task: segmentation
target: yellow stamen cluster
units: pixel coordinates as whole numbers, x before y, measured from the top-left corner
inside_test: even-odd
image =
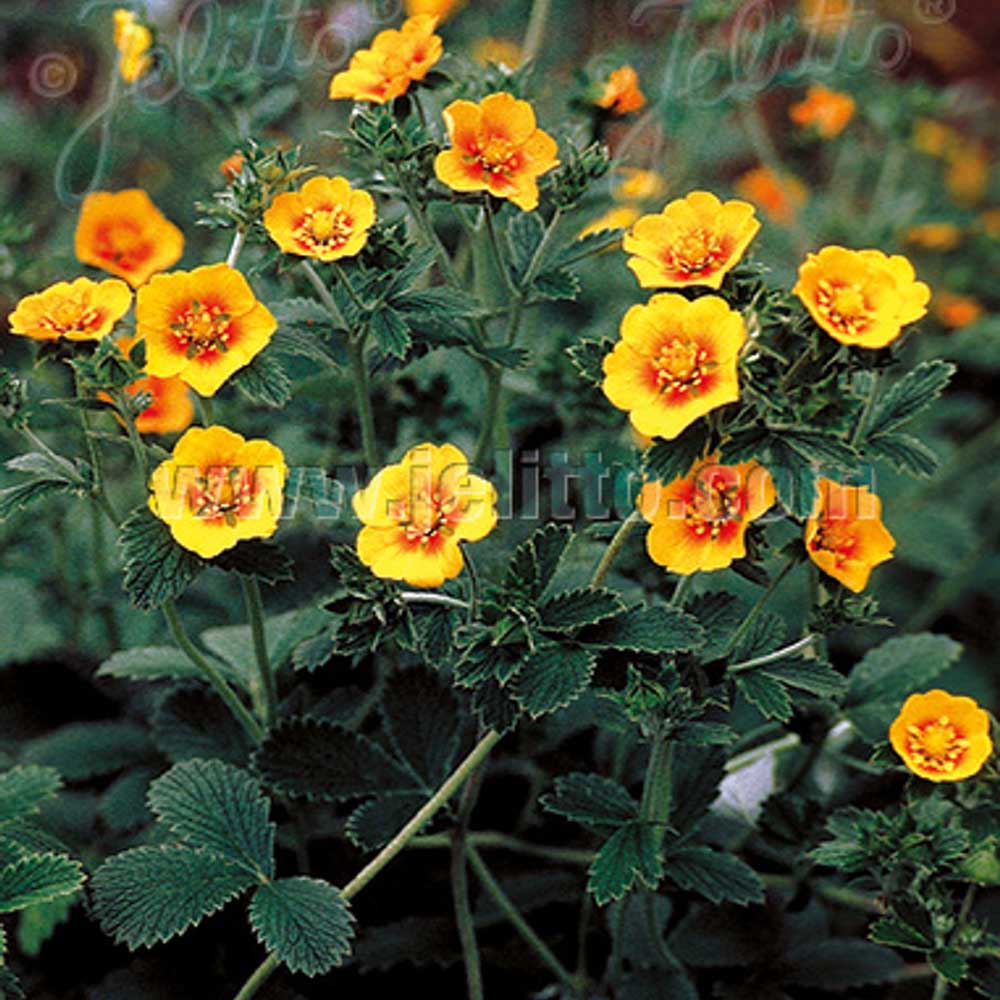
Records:
[[[353,222],[340,206],[327,209],[306,208],[303,219],[295,229],[296,238],[310,250],[314,252],[327,248],[339,248],[347,242],[353,231]]]
[[[236,467],[221,467],[208,470],[204,476],[200,476],[190,492],[191,508],[196,517],[209,520],[224,518],[231,527],[234,523],[238,512],[253,502],[255,495],[255,478],[252,470]]]
[[[189,358],[211,350],[226,352],[231,336],[230,330],[231,316],[218,306],[207,307],[196,301],[182,314],[182,318],[171,326],[180,347],[185,350]]]
[[[705,372],[710,366],[708,351],[692,341],[683,341],[679,338],[673,338],[670,342],[662,346],[658,355],[654,357],[652,363],[657,372],[657,380],[661,392],[672,390],[683,392],[691,391],[696,392],[702,383]]]
[[[412,507],[408,507],[404,502],[403,506],[406,511],[402,522],[408,541],[418,541],[425,546],[436,536],[440,534],[447,538],[455,533],[448,521],[449,516],[454,510],[458,500],[453,496],[443,497],[437,488],[429,492],[420,491],[412,499]]]
[[[714,233],[703,227],[700,227],[689,231],[680,236],[665,249],[664,257],[667,267],[684,276],[697,275],[721,261],[723,254],[722,242],[718,234]]]
[[[846,335],[852,337],[861,336],[869,326],[875,313],[869,308],[861,289],[854,285],[836,285],[824,279],[818,283],[816,295],[817,308],[824,317]]]
[[[828,520],[821,521],[816,535],[811,544],[812,551],[822,550],[833,554],[838,566],[843,566],[849,554],[856,544],[856,538],[846,520]]]
[[[952,773],[961,762],[969,746],[969,742],[946,714],[920,725],[908,725],[906,729],[906,748],[914,763],[920,768],[941,773]]]
[[[88,305],[88,296],[76,295],[63,299],[55,304],[39,321],[40,326],[56,335],[62,335],[76,331],[84,331],[99,321],[99,313],[92,307]]]

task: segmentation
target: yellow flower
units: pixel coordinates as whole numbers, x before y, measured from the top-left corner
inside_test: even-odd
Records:
[[[240,435],[220,426],[189,429],[175,445],[171,458],[160,464],[151,475],[149,505],[153,513],[167,524],[176,543],[206,559],[214,557],[245,539],[271,536],[275,533],[281,512],[283,488],[287,472],[283,454],[276,446],[263,439],[246,440]]]
[[[852,118],[855,108],[855,101],[850,95],[832,90],[820,84],[815,84],[808,87],[807,96],[803,101],[793,104],[789,109],[789,116],[793,122],[801,127],[814,129],[819,136],[828,139],[840,134]]]
[[[966,142],[951,154],[949,166],[945,176],[946,187],[955,200],[963,204],[974,204],[980,201],[984,195],[988,186],[990,169],[990,156],[984,145],[978,142]]]
[[[957,225],[947,222],[927,222],[910,227],[905,234],[905,242],[928,250],[947,251],[956,247],[961,240],[961,231]]]
[[[840,484],[822,477],[817,482],[818,495],[811,517],[807,520],[804,536],[805,546],[810,559],[823,571],[854,592],[860,592],[866,586],[873,567],[892,558],[895,541],[881,521],[881,501],[865,487],[856,487]]]
[[[522,62],[522,51],[518,44],[508,39],[493,37],[489,37],[477,41],[472,49],[473,58],[482,65],[495,64],[510,70],[515,70]]]
[[[882,348],[898,337],[903,326],[925,315],[930,293],[928,286],[916,280],[912,265],[901,255],[888,256],[877,250],[851,250],[836,246],[827,246],[817,254],[810,254],[800,268],[798,281],[793,290],[803,303],[819,326],[841,343],[868,348]]]
[[[606,82],[603,91],[594,102],[597,106],[620,116],[639,110],[646,104],[645,97],[640,88],[636,71],[628,64],[613,71]]]
[[[731,465],[720,465],[714,455],[697,462],[686,475],[665,486],[658,482],[645,483],[638,499],[638,506],[643,516],[652,526],[646,536],[646,549],[653,561],[674,573],[685,575],[724,568],[745,555],[745,532],[750,523],[769,509],[775,501],[775,491],[770,475],[764,467],[753,461]]]
[[[620,228],[625,230],[640,217],[640,210],[636,205],[615,205],[580,231],[579,238],[601,231]]]
[[[667,189],[667,185],[663,177],[655,171],[631,167],[619,167],[614,172],[617,177],[622,178],[612,183],[612,194],[618,201],[643,201],[661,197]]]
[[[440,37],[433,33],[439,18],[430,14],[421,14],[408,18],[399,30],[387,29],[375,36],[370,48],[358,50],[352,57],[348,69],[336,74],[330,82],[329,99],[349,99],[380,104],[388,103],[406,92],[412,82],[423,79],[432,66],[438,62],[443,52],[443,44]]]
[[[760,227],[751,204],[735,200],[723,203],[714,195],[705,191],[694,191],[683,198],[669,202],[659,214],[644,216],[637,221],[623,241],[624,250],[632,255],[626,265],[636,274],[642,287],[684,287],[698,285],[719,289],[727,272],[737,264]]]
[[[153,43],[152,31],[139,20],[133,11],[118,7],[114,13],[114,42],[119,54],[119,74],[126,83],[133,83],[146,74],[154,62],[148,52]]]
[[[383,468],[366,488],[354,495],[353,509],[364,525],[357,538],[357,556],[379,577],[404,581],[417,587],[436,587],[461,573],[464,562],[459,543],[479,541],[497,525],[496,490],[489,482],[470,473],[467,458],[454,445],[423,444],[410,449],[400,463]]]
[[[136,188],[115,192],[93,192],[84,199],[75,235],[75,252],[80,261],[100,268],[127,281],[134,287],[142,285],[155,273],[170,267],[180,259],[184,248],[184,237],[180,230],[162,215],[144,190]]]
[[[268,343],[278,323],[267,308],[256,300],[242,273],[222,263],[197,268],[191,272],[179,271],[156,276],[138,292],[136,311],[137,333],[146,343],[146,373],[162,378],[178,376],[203,396],[212,396],[233,373],[251,361]]]
[[[984,314],[983,306],[973,297],[943,291],[935,295],[933,311],[935,316],[943,325],[955,329],[969,325],[979,320]]]
[[[39,340],[55,340],[63,338],[73,341],[99,340],[110,332],[116,323],[130,308],[132,301],[132,292],[124,282],[112,278],[98,282],[82,277],[70,282],[63,281],[52,285],[42,291],[22,298],[8,318],[11,332]]]
[[[167,434],[182,431],[190,425],[194,417],[194,407],[188,387],[182,380],[176,377],[163,379],[148,375],[125,387],[126,394],[134,397],[142,394],[151,397],[149,405],[135,417],[135,427],[141,433]],[[118,337],[115,342],[120,351],[127,356],[138,339],[133,337]],[[98,398],[111,401],[110,395],[99,391]]]
[[[626,312],[621,325],[621,340],[603,361],[603,392],[613,405],[628,412],[631,423],[640,434],[671,439],[679,435],[688,425],[715,408],[738,400],[737,359],[747,337],[742,317],[717,296],[705,295],[691,301],[673,292],[654,295],[646,305],[635,305]]]
[[[375,206],[372,196],[363,190],[352,190],[346,178],[338,177],[313,177],[305,183],[300,191],[279,194],[264,214],[263,221],[267,231],[283,252],[329,261],[358,254],[367,241],[369,229],[375,221]]]
[[[993,753],[989,716],[972,698],[952,695],[941,689],[934,690],[909,696],[889,729],[889,741],[908,769],[918,776],[933,782],[958,781],[976,775]]]
[[[944,156],[951,149],[956,147],[963,141],[961,135],[953,128],[943,123],[927,118],[920,118],[915,124],[912,139],[913,146],[920,152],[933,156]]]
[[[537,126],[534,112],[529,102],[516,99],[509,93],[499,92],[486,97],[478,105],[465,100],[454,101],[444,109],[443,115],[452,147],[438,154],[435,161],[435,175],[444,184],[455,191],[488,191],[496,197],[505,198],[525,211],[536,209],[539,198],[537,178],[558,165],[556,142]]]
[[[801,180],[789,174],[777,175],[768,168],[760,166],[744,173],[735,182],[736,191],[759,207],[774,221],[783,225],[790,225],[807,199],[807,189]]]
[[[799,0],[800,16],[807,28],[825,36],[839,35],[850,26],[855,6],[855,0]]]
[[[433,15],[443,20],[459,10],[464,4],[466,0],[405,0],[405,9],[408,16],[423,15]]]

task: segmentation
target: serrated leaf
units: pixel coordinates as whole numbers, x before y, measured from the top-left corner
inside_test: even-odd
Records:
[[[167,941],[182,933],[222,907],[256,882],[256,877],[246,869],[209,852],[178,844],[147,846],[134,848],[113,856],[97,870],[90,882],[94,913],[105,932],[133,950]]]
[[[598,625],[588,628],[577,637],[579,641],[604,648],[641,653],[660,654],[698,649],[706,639],[704,630],[695,618],[678,608],[661,605],[650,607],[636,606],[613,618]]]
[[[785,977],[787,984],[823,991],[842,992],[856,989],[870,984],[894,981],[905,964],[903,960],[890,949],[865,941],[833,938],[793,948],[787,955],[788,968]]]
[[[532,290],[538,297],[553,301],[565,300],[572,301],[579,297],[581,286],[579,278],[570,270],[564,267],[557,267],[545,270],[537,276],[532,284]]]
[[[898,429],[937,399],[949,383],[956,370],[953,364],[936,359],[920,363],[897,382],[876,402],[867,430],[868,434],[884,434]]]
[[[601,386],[604,380],[603,363],[605,357],[613,350],[615,343],[611,338],[602,338],[598,340],[584,340],[566,349],[566,353],[578,374],[587,382],[594,386]]]
[[[692,828],[701,819],[718,796],[718,789],[725,775],[726,753],[718,748],[682,744],[675,746],[674,753],[671,804],[669,822],[672,827],[682,833]]]
[[[259,887],[254,894],[250,907],[250,923],[261,943],[294,973],[300,973],[310,977],[326,973],[340,964],[350,952],[350,942],[354,935],[353,918],[347,903],[338,890],[327,882],[307,877],[281,879]]]
[[[202,672],[184,656],[176,646],[144,646],[118,651],[102,663],[95,676],[141,681],[204,679]],[[226,663],[213,661],[213,665],[229,680],[241,681]]]
[[[762,672],[754,671],[736,675],[736,687],[743,696],[767,718],[771,718],[786,722],[792,715],[792,703],[787,691],[783,684]]]
[[[846,678],[839,674],[827,661],[798,658],[780,661],[756,669],[765,675],[787,686],[799,689],[822,698],[840,698],[848,688]]]
[[[594,589],[589,587],[561,593],[540,604],[538,611],[541,627],[556,632],[569,632],[583,626],[595,624],[618,614],[624,610],[624,606],[616,593],[605,589]]]
[[[345,826],[345,833],[354,844],[365,850],[375,850],[383,846],[426,804],[428,795],[415,792],[389,792],[367,801],[353,811]]]
[[[303,297],[297,297],[269,303],[269,308],[281,326],[297,326],[309,329],[316,328],[328,329],[332,327],[332,321],[330,313],[321,303],[314,299]]]
[[[173,762],[177,763],[196,758],[218,759],[237,765],[244,765],[251,747],[246,732],[217,694],[211,689],[203,685],[177,686],[170,691],[157,706],[153,718],[153,739],[158,749]]]
[[[269,585],[274,585],[280,582],[294,579],[294,565],[290,557],[280,544],[268,539],[246,539],[207,562],[207,564],[226,571],[257,577],[260,581]]]
[[[3,996],[4,1000],[24,1000],[27,996],[15,974],[9,967],[0,965],[0,992]]]
[[[0,775],[0,825],[26,817],[37,812],[41,805],[55,795],[62,783],[58,771],[54,768],[35,765],[23,765],[14,767]]]
[[[312,330],[289,327],[277,329],[270,342],[270,349],[276,353],[304,358],[323,367],[333,369],[339,368],[340,364],[331,347],[326,346],[320,327]],[[331,325],[328,317],[326,329]]]
[[[536,213],[519,212],[512,215],[507,227],[507,236],[511,252],[511,259],[516,280],[519,284],[524,276],[535,252],[544,235],[545,229],[544,223]]]
[[[715,903],[730,902],[739,905],[764,902],[764,885],[757,873],[742,861],[734,856],[703,846],[688,846],[668,852],[664,872],[682,889],[696,892]]]
[[[704,454],[708,444],[708,431],[702,420],[689,425],[679,436],[671,440],[658,440],[643,454],[643,469],[647,477],[668,485],[676,479],[686,475],[691,468]]]
[[[43,946],[51,937],[57,927],[68,919],[69,913],[75,901],[74,894],[67,894],[47,902],[37,903],[22,911],[19,917],[17,929],[17,940],[19,949],[23,954],[33,958],[37,958]],[[4,951],[0,946],[0,957]]]
[[[409,327],[404,317],[396,310],[389,306],[382,306],[371,315],[369,322],[369,330],[378,349],[384,354],[401,359],[405,358],[412,344],[412,339]]]
[[[146,731],[135,723],[102,721],[75,723],[60,728],[30,742],[25,747],[21,756],[22,762],[53,766],[67,781],[82,781],[90,778],[114,773],[132,764],[147,760],[152,756],[153,748]]]
[[[472,708],[481,726],[485,729],[492,729],[502,735],[514,727],[520,714],[518,703],[514,699],[496,680],[488,679],[478,685],[473,695]]]
[[[937,454],[921,441],[911,435],[900,433],[876,434],[866,440],[866,450],[869,455],[883,459],[899,471],[918,478],[929,478],[935,474],[940,464]]]
[[[529,653],[511,685],[511,692],[518,704],[534,718],[557,710],[570,704],[586,690],[595,668],[595,658],[593,653],[582,648],[553,645],[539,647],[534,653]]]
[[[455,631],[458,620],[453,609],[446,606],[428,605],[414,607],[412,617],[420,655],[429,666],[443,668],[454,664],[458,656],[454,644]]]
[[[733,652],[733,659],[744,660],[771,653],[786,643],[787,628],[783,619],[779,616],[770,612],[764,612],[756,617],[746,630]]]
[[[205,848],[259,876],[273,877],[275,824],[269,821],[270,803],[265,797],[258,781],[241,769],[217,760],[194,759],[174,766],[150,785],[148,800],[150,808],[173,834],[196,848]]]
[[[556,778],[553,793],[542,797],[541,804],[545,810],[582,824],[597,827],[609,826],[617,827],[638,817],[638,806],[625,787],[618,782],[596,774],[574,773]]]
[[[61,480],[37,478],[0,490],[0,521],[4,521],[16,511],[30,506],[52,496],[81,490],[77,485]]]
[[[272,408],[281,409],[290,401],[292,394],[292,385],[291,380],[284,368],[271,354],[258,353],[249,363],[238,370],[231,379],[234,386],[245,396],[253,402],[260,403]]]
[[[936,973],[952,985],[959,985],[968,973],[968,962],[962,954],[951,948],[945,948],[931,952],[928,957],[930,964]]]
[[[867,653],[851,672],[848,683],[847,703],[853,705],[872,701],[901,703],[909,694],[922,689],[931,681],[946,670],[961,655],[962,645],[946,636],[928,632],[890,638]]]
[[[781,440],[805,459],[815,463],[827,469],[832,468],[850,470],[857,464],[859,457],[855,448],[844,439],[835,435],[822,433],[801,428],[794,428],[781,431]]]
[[[700,595],[690,608],[691,613],[696,617],[705,634],[705,645],[700,651],[700,658],[706,662],[715,659],[723,653],[728,646],[733,631],[741,624],[747,610],[734,594],[722,591],[711,591]]]
[[[934,946],[932,938],[903,920],[893,915],[888,915],[881,918],[872,925],[869,931],[869,937],[873,942],[893,947],[909,950],[928,951]]]
[[[156,772],[149,768],[139,767],[126,772],[113,781],[100,796],[97,813],[108,829],[116,833],[126,833],[137,829],[150,823],[153,818],[146,805],[146,798],[150,782],[156,776]]]
[[[144,610],[155,608],[167,600],[180,596],[200,572],[204,564],[195,554],[181,547],[174,541],[166,524],[153,515],[145,504],[134,510],[121,525],[118,542],[122,550],[124,586],[134,605]]]
[[[62,854],[48,853],[24,857],[0,868],[0,913],[12,912],[39,903],[46,902],[76,891],[83,885],[84,873],[79,863]]]
[[[600,906],[623,897],[639,882],[651,889],[655,889],[663,875],[663,867],[659,849],[660,835],[651,824],[632,822],[621,827],[602,845],[589,869],[588,888]]]
[[[284,723],[271,733],[254,754],[254,767],[264,782],[280,794],[320,801],[338,801],[396,789],[409,789],[413,783],[412,777],[371,740],[331,724],[311,719],[295,719]]]

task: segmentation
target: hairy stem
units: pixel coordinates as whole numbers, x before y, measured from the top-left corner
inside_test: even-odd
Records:
[[[226,259],[226,263],[229,267],[234,268],[245,244],[246,238],[246,232],[241,228],[237,228],[234,233],[233,239]]]
[[[271,729],[277,717],[277,696],[276,683],[267,648],[262,599],[258,579],[254,576],[247,577],[240,574],[240,581],[252,635],[254,649],[263,695],[263,723],[265,729]]]
[[[797,557],[793,555],[770,582],[760,597],[734,632],[720,657],[722,659],[726,658],[734,651],[762,610],[774,592],[785,577],[797,563]]]
[[[599,563],[592,577],[590,587],[595,588],[600,587],[629,536],[641,519],[639,511],[633,511],[623,522],[616,533],[612,538]]]
[[[353,378],[352,379],[361,430],[363,452],[366,463],[370,470],[376,470],[380,463],[372,406],[368,373],[364,353],[367,334],[361,338],[349,340],[347,347]]]
[[[545,26],[552,0],[534,0],[522,49],[523,54],[522,61],[526,63],[536,58],[539,54],[544,36]]]
[[[774,662],[800,651],[817,641],[817,635],[809,634],[795,642],[775,651],[729,666],[727,672],[731,674],[741,672]]]
[[[463,790],[459,807],[457,824],[450,834],[451,863],[450,868],[450,880],[456,920],[462,951],[469,1000],[483,1000],[482,970],[469,894],[467,866],[467,842],[468,824],[475,804],[482,775],[482,768],[477,768],[467,781]]]
[[[640,816],[643,821],[654,824],[658,844],[665,833],[671,806],[672,788],[673,742],[657,734],[654,738],[651,753],[644,780],[640,808]]]

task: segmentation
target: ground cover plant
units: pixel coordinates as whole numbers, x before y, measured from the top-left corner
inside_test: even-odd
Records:
[[[996,417],[998,212],[989,47],[999,28],[988,11],[938,3],[585,2],[176,3],[19,5],[4,14],[0,234],[0,608],[0,998],[300,998],[420,989],[451,997],[776,1000],[1000,997],[1000,775],[995,740],[1000,439]]]

